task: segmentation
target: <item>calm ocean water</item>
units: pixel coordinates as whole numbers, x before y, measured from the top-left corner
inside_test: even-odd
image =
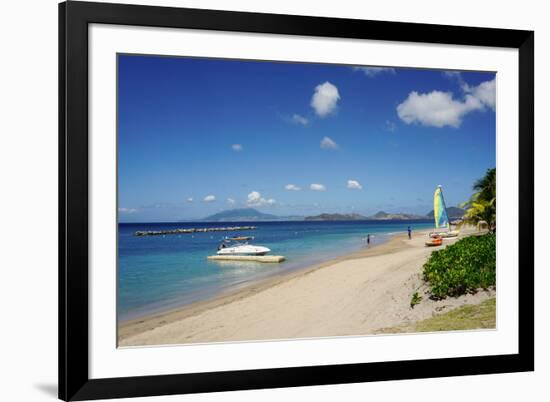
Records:
[[[292,222],[200,223],[167,223],[119,224],[118,311],[119,320],[125,320],[210,298],[226,290],[236,288],[267,277],[304,268],[366,247],[364,239],[369,232],[372,237],[371,244],[376,244],[387,240],[392,233],[405,232],[409,224],[414,231],[432,227],[432,221],[371,221],[319,222],[297,221]],[[215,253],[222,237],[239,235],[255,236],[252,244],[270,247],[272,255],[284,255],[288,260],[279,264],[265,264],[250,262],[208,261],[206,257]],[[256,225],[257,230],[238,232],[217,232],[173,235],[136,237],[133,233],[140,230],[154,230],[199,227],[239,226]]]

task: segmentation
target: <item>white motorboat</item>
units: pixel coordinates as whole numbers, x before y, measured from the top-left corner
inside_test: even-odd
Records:
[[[254,255],[261,256],[266,254],[272,250],[266,247],[253,245],[248,243],[249,240],[253,239],[253,237],[234,237],[232,238],[226,238],[222,241],[218,247],[217,255],[247,255],[249,256]]]

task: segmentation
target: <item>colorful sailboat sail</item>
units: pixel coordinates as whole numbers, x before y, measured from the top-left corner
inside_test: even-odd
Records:
[[[435,228],[439,229],[442,228],[449,228],[449,221],[444,200],[441,186],[438,186],[435,191],[434,196],[434,208]]]

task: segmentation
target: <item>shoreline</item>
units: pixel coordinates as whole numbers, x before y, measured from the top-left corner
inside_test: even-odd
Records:
[[[423,243],[429,230],[414,232],[410,242],[405,234],[395,234],[386,242],[292,272],[279,274],[222,293],[212,298],[169,310],[121,322],[118,326],[118,346],[129,346],[269,339],[347,335],[361,335],[374,333],[376,329],[417,318],[426,318],[428,309],[424,306],[416,306],[414,313],[403,307],[403,302],[408,307],[407,297],[415,287],[419,289],[419,270],[434,249],[424,247]],[[324,316],[323,306],[332,311],[340,309],[338,304],[348,304],[348,315],[372,314],[371,322],[364,325],[366,321],[336,323],[332,326],[325,323],[303,327],[301,321]],[[399,299],[399,306],[389,309],[383,303],[380,307],[365,305],[363,297],[351,296],[347,293],[353,291],[362,295],[370,290],[377,302]],[[270,334],[269,328],[262,329],[261,317],[270,313],[281,320],[276,332],[287,335]],[[448,309],[447,305],[468,303],[477,299],[475,295],[453,303],[445,300],[439,305],[440,311]],[[347,280],[352,277],[359,281],[374,282],[371,286],[360,286]],[[299,306],[294,313],[286,311]],[[253,314],[258,314],[257,320],[253,320]],[[390,312],[388,319],[381,317]]]
[[[392,234],[387,241],[377,244],[316,264],[281,273],[275,273],[266,278],[252,279],[241,284],[233,286],[210,298],[193,302],[161,311],[153,312],[142,316],[121,321],[118,325],[118,333],[119,341],[123,338],[145,331],[153,326],[165,324],[165,323],[195,315],[205,310],[227,304],[301,276],[343,261],[363,258],[382,254],[387,255],[397,251],[397,241],[406,240],[406,234]],[[430,230],[417,231],[413,236],[426,235]]]
[[[339,255],[335,256],[327,256],[327,260],[319,261],[309,262],[294,268],[288,269],[282,272],[274,272],[259,278],[248,278],[236,284],[229,285],[223,288],[215,294],[208,297],[184,303],[173,303],[169,306],[155,308],[138,315],[133,315],[129,314],[129,318],[122,318],[119,322],[120,327],[129,323],[151,318],[194,306],[228,296],[238,292],[244,291],[248,288],[256,285],[267,284],[271,281],[281,280],[294,274],[298,274],[338,262],[340,259],[353,258],[356,254],[361,253],[357,258],[362,258],[365,251],[371,251],[384,245],[391,241],[396,236],[402,235],[399,233],[379,233],[378,236],[382,235],[388,238],[378,243],[375,242],[368,247],[364,244],[360,249],[355,248]],[[419,230],[417,233],[427,234],[429,230]]]

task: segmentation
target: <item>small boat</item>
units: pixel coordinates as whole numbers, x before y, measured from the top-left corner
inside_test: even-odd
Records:
[[[437,236],[438,237],[433,237],[426,241],[425,244],[426,246],[430,247],[434,246],[438,246],[442,245],[443,241],[441,237]]]
[[[225,238],[218,247],[217,255],[224,256],[232,255],[249,256],[262,256],[266,254],[272,250],[266,247],[253,245],[248,243],[248,241],[253,239],[253,237],[242,236],[242,237]]]
[[[449,238],[453,238],[458,236],[460,232],[461,231],[455,230],[450,230],[452,231],[434,232],[430,233],[430,237],[434,238],[439,237],[444,238],[442,239]]]
[[[454,238],[458,236],[460,232],[457,230],[451,230],[451,225],[449,220],[443,195],[442,187],[440,184],[436,189],[434,195],[434,213],[435,227],[434,231],[428,235],[432,238],[439,238],[441,239]]]

